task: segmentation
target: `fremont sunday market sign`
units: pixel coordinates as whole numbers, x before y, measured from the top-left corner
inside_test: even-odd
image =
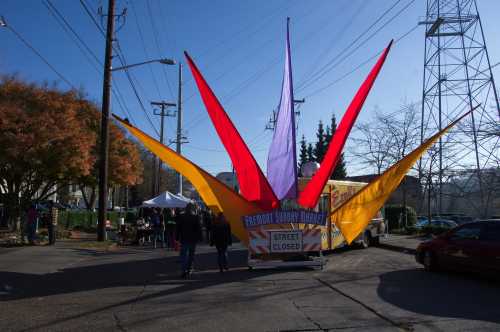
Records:
[[[317,212],[301,210],[293,210],[289,211],[283,210],[277,210],[275,211],[253,215],[243,216],[243,221],[245,228],[259,227],[261,226],[273,224],[281,224],[298,223],[314,225],[325,226],[327,221],[327,212]]]

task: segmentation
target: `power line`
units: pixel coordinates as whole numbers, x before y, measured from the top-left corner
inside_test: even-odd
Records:
[[[315,72],[314,72],[307,78],[297,84],[296,88],[299,89],[310,80],[315,76],[319,74],[327,68],[331,63],[335,61],[336,58],[344,53],[348,50],[369,31],[395,7],[403,0],[397,0],[386,10],[367,28],[360,34],[346,47],[335,57],[334,57],[328,62]]]
[[[312,92],[305,97],[305,98],[309,98],[315,95],[336,84],[343,80],[358,70],[377,57],[384,51],[382,50],[381,50],[367,59],[362,62],[354,68],[339,78],[328,84]],[[415,26],[405,33],[400,37],[394,41],[394,45],[395,44],[400,41],[406,37],[418,28],[418,24],[417,26]]]
[[[155,21],[151,8],[150,4],[150,0],[146,0],[147,9],[150,17],[150,22],[153,30],[153,34],[155,43],[159,56],[162,57],[161,54],[162,54],[159,41],[159,36],[158,31],[156,27]],[[170,96],[173,100],[174,97],[168,76],[165,68],[163,67],[162,66],[162,70],[164,74],[167,85],[170,95]]]
[[[69,86],[74,90],[78,89],[63,75],[33,46],[19,33],[9,24],[8,24],[4,21],[5,25],[3,26],[5,27],[14,33],[15,36],[20,40],[42,60],[55,74]]]
[[[46,0],[44,3],[49,12],[54,18],[56,21],[70,37],[77,46],[82,53],[98,74],[102,74],[102,70],[92,61],[93,58],[102,69],[103,64],[96,55],[85,42],[80,36],[73,28],[69,22],[65,18],[63,14],[54,6],[50,0]],[[123,113],[134,123],[135,122],[131,114],[123,100],[121,93],[117,86],[116,89],[113,86],[112,91],[113,95],[115,96],[118,104]],[[88,56],[88,52],[92,56],[90,57]]]
[[[323,66],[321,70],[314,74],[307,80],[301,84],[297,87],[297,91],[300,91],[310,86],[326,75],[329,72],[333,69],[337,67],[371,39],[383,29],[396,18],[411,5],[416,1],[412,0],[401,9],[394,15],[390,18],[381,26],[359,44],[352,50],[341,58],[335,57],[324,66]],[[380,19],[389,11],[386,11],[373,24],[360,35],[356,39],[356,41],[366,34],[374,25],[380,21]],[[352,42],[349,46],[344,49],[340,54],[344,53],[346,51],[353,46],[356,42]],[[402,0],[398,0],[389,10],[393,8],[397,4]]]
[[[131,4],[138,32],[141,42],[144,53],[147,59],[151,58],[150,57],[148,53],[143,35],[142,30],[140,26],[136,9],[133,1],[132,0]],[[153,79],[154,84],[158,94],[158,98],[161,99],[161,95],[158,83],[152,69],[152,65],[148,63],[148,67],[150,72]]]
[[[263,68],[258,72],[253,74],[242,82],[236,87],[230,91],[227,95],[222,98],[225,103],[233,99],[242,92],[243,92],[245,88],[256,82],[259,79],[265,74],[280,61],[282,55],[277,55]],[[205,120],[206,113],[203,113],[188,123],[185,129],[191,129],[199,124]],[[215,82],[221,78],[227,73],[232,71],[238,66],[245,62],[241,61],[235,65],[229,68],[222,74],[217,77],[213,82]],[[300,44],[311,37],[318,29],[314,29],[304,36],[297,44]],[[318,7],[316,7],[300,17],[297,22],[306,17],[310,15]],[[263,48],[263,46],[272,41],[278,37],[274,37],[269,39],[259,46],[259,49]],[[195,92],[184,101],[186,102],[194,96],[197,93]],[[332,20],[328,17],[327,23],[322,26],[324,28]]]
[[[141,109],[145,115],[148,122],[157,135],[160,135],[158,130],[152,121],[138,93],[137,89],[133,80],[130,73],[129,73],[128,69],[124,69],[127,78]],[[86,0],[80,0],[80,3],[86,13],[91,19],[94,24],[100,32],[104,39],[106,35],[96,20],[85,1]],[[116,49],[113,45],[113,50],[115,51],[120,62],[123,66],[127,66],[123,53],[122,53],[118,43]]]

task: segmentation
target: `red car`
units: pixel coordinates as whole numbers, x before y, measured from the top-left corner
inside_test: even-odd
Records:
[[[415,257],[417,262],[424,265],[425,270],[431,271],[436,270],[441,268],[455,270],[473,272],[479,272],[496,275],[500,275],[500,220],[494,219],[482,220],[461,225],[429,241],[424,242],[419,245],[416,251]]]

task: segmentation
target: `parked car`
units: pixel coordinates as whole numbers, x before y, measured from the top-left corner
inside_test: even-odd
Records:
[[[458,224],[451,220],[439,219],[432,219],[430,225],[429,224],[426,218],[425,220],[421,220],[416,222],[415,226],[417,229],[421,229],[425,227],[451,229],[457,226],[457,225]]]
[[[462,271],[491,273],[498,275],[500,272],[500,220],[491,220],[481,220],[474,222],[461,225],[429,241],[424,242],[419,245],[416,251],[416,261],[424,266],[425,270],[432,271],[442,268]]]

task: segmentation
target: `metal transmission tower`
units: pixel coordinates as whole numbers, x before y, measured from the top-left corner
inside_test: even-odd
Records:
[[[421,126],[421,138],[424,140],[466,111],[480,105],[470,116],[446,136],[421,160],[419,168],[420,178],[426,189],[428,211],[433,214],[454,213],[459,212],[482,217],[493,214],[492,205],[500,189],[500,107],[480,17],[475,0],[427,0],[427,9],[426,16],[420,24],[425,25],[425,48]]]

